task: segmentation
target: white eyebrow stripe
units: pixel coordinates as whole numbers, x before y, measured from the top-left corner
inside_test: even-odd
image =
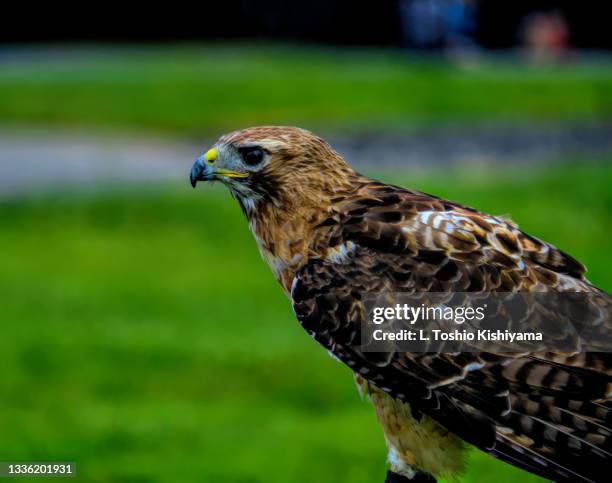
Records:
[[[244,147],[253,146],[260,146],[263,148],[277,149],[283,146],[285,144],[277,140],[269,139],[261,139],[248,144],[245,144]]]

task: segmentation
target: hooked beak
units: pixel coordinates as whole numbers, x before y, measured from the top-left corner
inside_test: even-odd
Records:
[[[198,181],[211,181],[215,179],[215,174],[212,166],[206,165],[201,162],[202,158],[198,158],[193,165],[191,169],[190,176],[190,182],[193,188],[195,188]]]
[[[214,166],[217,160],[217,152],[216,148],[212,148],[208,152],[197,159],[192,167],[190,174],[190,182],[193,188],[195,188],[198,181],[213,181],[217,179],[230,178],[247,178],[250,173],[243,173],[221,168],[218,168]]]

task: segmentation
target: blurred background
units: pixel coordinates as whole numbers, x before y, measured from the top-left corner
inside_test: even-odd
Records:
[[[384,479],[386,449],[371,406],[358,397],[349,371],[328,357],[297,325],[290,307],[260,256],[238,208],[221,186],[190,188],[187,178],[193,160],[224,132],[252,125],[283,124],[302,126],[322,135],[362,172],[513,218],[528,232],[551,242],[587,263],[591,281],[609,291],[612,286],[610,227],[612,220],[612,37],[604,2],[456,0],[401,0],[375,3],[338,0],[300,2],[229,0],[195,10],[184,7],[83,4],[63,12],[58,5],[24,6],[23,14],[5,18],[0,31],[0,308],[3,332],[0,341],[0,460],[76,460],[79,482],[376,482]],[[542,481],[474,451],[461,481]]]

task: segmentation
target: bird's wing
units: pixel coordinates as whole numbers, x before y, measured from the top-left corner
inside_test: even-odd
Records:
[[[573,291],[594,291],[608,298],[583,279],[584,268],[572,258],[553,247],[522,233],[510,222],[428,196],[377,183],[360,186],[353,196],[336,198],[327,220],[319,224],[316,240],[320,248],[296,274],[291,293],[294,310],[301,324],[314,338],[354,371],[393,396],[408,402],[470,443],[505,461],[550,479],[574,481],[600,481],[602,464],[612,459],[611,358],[609,354],[591,352],[572,355],[540,353],[518,355],[486,353],[423,354],[400,352],[391,347],[384,353],[361,352],[361,326],[365,316],[365,308],[359,294],[376,292],[564,290]]]

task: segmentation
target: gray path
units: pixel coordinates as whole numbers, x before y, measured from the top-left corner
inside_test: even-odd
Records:
[[[125,182],[136,183],[187,178],[186,172],[188,167],[198,152],[197,146],[173,141],[145,137],[137,139],[104,135],[96,136],[64,132],[34,131],[18,131],[0,130],[0,195],[7,195],[33,189],[42,186],[76,186]]]
[[[465,163],[496,164],[516,163],[527,164],[553,162],[563,159],[590,160],[612,154],[612,122],[573,125],[482,126],[425,128],[400,131],[375,132],[347,135],[321,133],[353,164],[360,169],[372,170],[378,168],[410,169],[416,166],[431,167]],[[42,186],[71,186],[89,184],[105,184],[118,182],[137,183],[171,180],[185,180],[193,159],[214,140],[212,136],[197,143],[147,137],[119,137],[107,135],[91,135],[67,131],[17,131],[0,128],[0,195],[7,196]]]

